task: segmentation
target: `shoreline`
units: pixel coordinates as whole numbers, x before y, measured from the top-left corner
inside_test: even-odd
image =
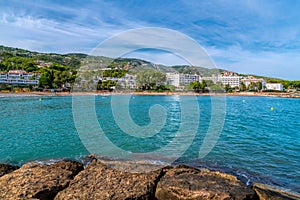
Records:
[[[152,96],[231,96],[252,97],[270,97],[293,98],[300,98],[300,92],[296,93],[271,92],[247,92],[225,93],[206,93],[184,92],[127,92],[129,91],[121,92],[100,92],[96,91],[98,92],[8,92],[10,93],[4,92],[0,92],[0,97],[6,97],[39,96],[78,96],[93,95],[97,96],[124,95],[129,95]]]
[[[50,196],[54,199],[68,199],[74,195],[79,199],[88,199],[92,196],[99,200],[99,194],[103,196],[103,190],[108,195],[109,199],[116,195],[120,195],[117,199],[126,199],[122,195],[129,196],[135,195],[139,196],[144,187],[146,193],[149,197],[144,199],[178,199],[176,198],[166,198],[180,193],[181,197],[190,197],[191,192],[196,195],[192,198],[187,199],[212,199],[228,199],[222,197],[232,196],[236,199],[283,199],[295,200],[300,198],[300,194],[296,192],[283,188],[260,183],[254,183],[250,186],[245,185],[236,176],[226,172],[211,170],[207,168],[200,168],[182,164],[163,165],[150,163],[147,161],[118,160],[101,157],[94,155],[89,155],[78,161],[66,159],[46,160],[41,161],[37,160],[28,162],[19,167],[4,164],[0,164],[0,198],[10,197],[12,199],[25,194],[24,198],[30,198],[45,199]],[[115,194],[115,190],[126,191],[130,193],[119,192]],[[130,188],[137,188],[133,191],[128,191],[129,187]],[[148,191],[150,183],[153,190]],[[61,188],[58,190],[52,188],[54,188]],[[104,189],[102,185],[106,185]]]

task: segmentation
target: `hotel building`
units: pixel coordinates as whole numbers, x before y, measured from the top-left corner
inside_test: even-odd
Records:
[[[172,73],[166,73],[167,83],[167,84],[172,85],[176,87],[178,87],[190,84],[192,82],[198,82],[202,79],[201,78],[200,76],[195,74],[195,75],[186,74]]]
[[[0,84],[4,83],[5,84],[12,84],[29,85],[38,85],[38,83],[40,76],[39,74],[31,73],[32,72],[27,72],[23,70],[11,70],[7,73],[1,72],[0,75]]]
[[[266,83],[265,88],[268,90],[270,90],[283,91],[283,85],[280,83]]]

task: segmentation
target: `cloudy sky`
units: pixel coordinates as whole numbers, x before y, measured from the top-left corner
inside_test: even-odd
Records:
[[[205,50],[219,68],[231,70],[241,73],[248,73],[296,80],[300,80],[300,1],[294,0],[269,1],[265,0],[245,0],[241,1],[231,0],[185,0],[179,1],[169,0],[159,1],[155,0],[139,1],[124,0],[114,1],[91,1],[67,0],[63,1],[57,0],[48,1],[30,0],[22,1],[12,0],[8,1],[0,0],[0,45],[22,48],[36,51],[61,53],[78,52],[88,53],[103,41],[130,29],[149,27],[158,27],[172,29],[187,35],[199,43]],[[127,56],[143,58],[158,63],[170,65],[181,64],[186,62],[168,52],[147,50],[135,52]]]

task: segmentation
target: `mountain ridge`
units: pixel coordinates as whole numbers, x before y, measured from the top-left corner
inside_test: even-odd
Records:
[[[70,66],[71,68],[78,69],[84,64],[90,63],[90,64],[95,66],[97,70],[97,67],[104,68],[108,66],[118,67],[122,66],[123,67],[127,66],[126,69],[127,70],[134,73],[137,71],[144,69],[149,69],[158,70],[164,73],[171,72],[176,72],[186,74],[197,74],[203,76],[210,76],[219,74],[224,71],[228,71],[228,70],[216,68],[211,69],[199,66],[179,65],[168,66],[154,63],[149,61],[137,58],[110,58],[103,56],[96,56],[90,55],[83,53],[68,53],[64,54],[54,53],[45,53],[23,49],[22,48],[8,47],[0,44],[0,63],[2,62],[2,58],[5,53],[11,54],[11,56],[27,58],[38,60],[42,60],[46,62],[50,62],[57,63],[63,65]],[[283,79],[273,77],[269,77],[250,74],[253,76],[259,78],[265,78],[269,80],[279,81]],[[244,75],[236,72],[235,73],[242,75]]]

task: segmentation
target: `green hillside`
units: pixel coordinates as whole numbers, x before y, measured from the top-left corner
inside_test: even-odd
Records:
[[[184,65],[172,66],[166,66],[135,58],[110,58],[102,56],[91,56],[86,54],[78,53],[61,54],[53,53],[43,53],[30,51],[22,49],[3,46],[0,46],[0,71],[5,72],[17,69],[28,71],[26,72],[40,73],[41,77],[39,87],[42,88],[58,88],[67,83],[73,83],[79,68],[92,76],[95,75],[103,75],[100,69],[103,68],[108,68],[112,69],[107,74],[112,74],[116,77],[122,76],[126,73],[133,74],[137,74],[142,71],[147,70],[152,70],[159,71],[163,73],[172,72],[176,72],[186,74],[197,74],[203,76],[219,75],[224,70],[215,68],[216,69],[207,69],[207,68]],[[287,88],[300,88],[300,81],[289,81],[275,78],[258,76],[259,75],[253,75],[254,77],[263,78],[268,82],[282,83]]]

